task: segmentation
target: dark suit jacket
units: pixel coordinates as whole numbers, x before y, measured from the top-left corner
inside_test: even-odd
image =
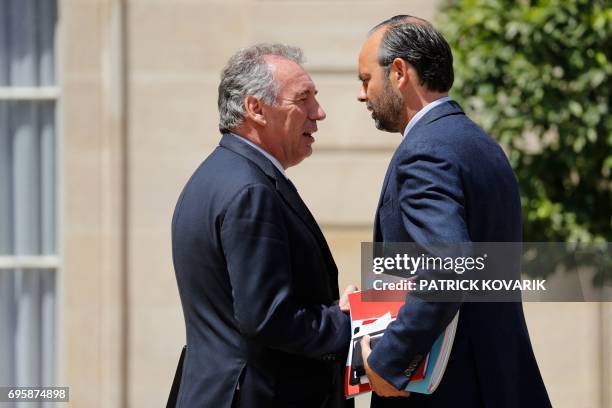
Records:
[[[454,243],[475,242],[521,242],[522,236],[520,199],[516,180],[504,153],[497,143],[466,116],[458,104],[451,101],[435,107],[420,120],[404,139],[393,156],[385,178],[375,222],[374,242]],[[549,407],[550,403],[531,346],[521,303],[455,303],[431,302],[409,296],[398,316],[368,359],[373,369],[399,389],[405,388],[415,367],[432,346],[433,342],[460,309],[458,326],[448,365],[440,385],[431,396],[413,394],[407,399],[388,399],[373,397],[372,407],[400,406],[421,407]]]
[[[336,354],[346,351],[350,336],[350,321],[334,303],[338,298],[337,268],[321,231],[291,183],[259,152],[231,135],[224,135],[219,145],[195,172],[181,194],[173,217],[172,233],[174,265],[186,323],[187,348],[178,400],[179,407],[321,407],[325,400],[331,403],[333,393],[341,393],[338,369],[345,362]]]

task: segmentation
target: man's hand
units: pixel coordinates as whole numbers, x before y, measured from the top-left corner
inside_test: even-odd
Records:
[[[362,356],[367,376],[373,392],[382,397],[406,397],[410,396],[410,393],[405,391],[401,391],[397,389],[374,371],[369,365],[367,360],[371,352],[370,343],[370,337],[366,334],[360,342],[362,351]]]
[[[359,291],[358,287],[354,285],[348,285],[344,291],[339,301],[339,306],[341,311],[347,313],[350,311],[348,299],[348,295],[355,292]]]

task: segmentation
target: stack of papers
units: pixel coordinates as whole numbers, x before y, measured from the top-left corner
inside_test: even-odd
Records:
[[[383,334],[388,325],[397,317],[399,310],[403,305],[404,301],[362,301],[362,292],[355,292],[349,296],[352,337],[346,364],[345,389],[345,395],[350,398],[363,393],[371,391],[363,366],[360,343],[361,338],[365,335],[371,336],[371,347],[374,347]],[[443,333],[437,338],[428,354],[412,376],[405,391],[427,394],[433,393],[440,382],[447,364],[455,335],[458,319],[458,312]]]

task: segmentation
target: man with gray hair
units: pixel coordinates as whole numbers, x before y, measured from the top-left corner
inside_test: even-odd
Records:
[[[343,397],[341,372],[350,336],[350,319],[340,308],[336,266],[323,234],[285,172],[311,154],[318,122],[326,117],[317,100],[315,84],[301,66],[302,52],[298,48],[275,44],[260,44],[242,50],[231,57],[221,76],[218,100],[222,138],[219,145],[190,178],[177,203],[172,224],[173,260],[186,323],[187,345],[181,370],[182,380],[175,405],[183,407],[339,407],[347,405]]]

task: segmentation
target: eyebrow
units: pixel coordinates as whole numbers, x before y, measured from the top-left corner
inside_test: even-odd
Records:
[[[301,91],[296,94],[296,97],[307,96],[311,94],[317,95],[318,94],[318,90],[314,89],[316,90],[313,91],[309,89],[307,89],[302,91]]]

